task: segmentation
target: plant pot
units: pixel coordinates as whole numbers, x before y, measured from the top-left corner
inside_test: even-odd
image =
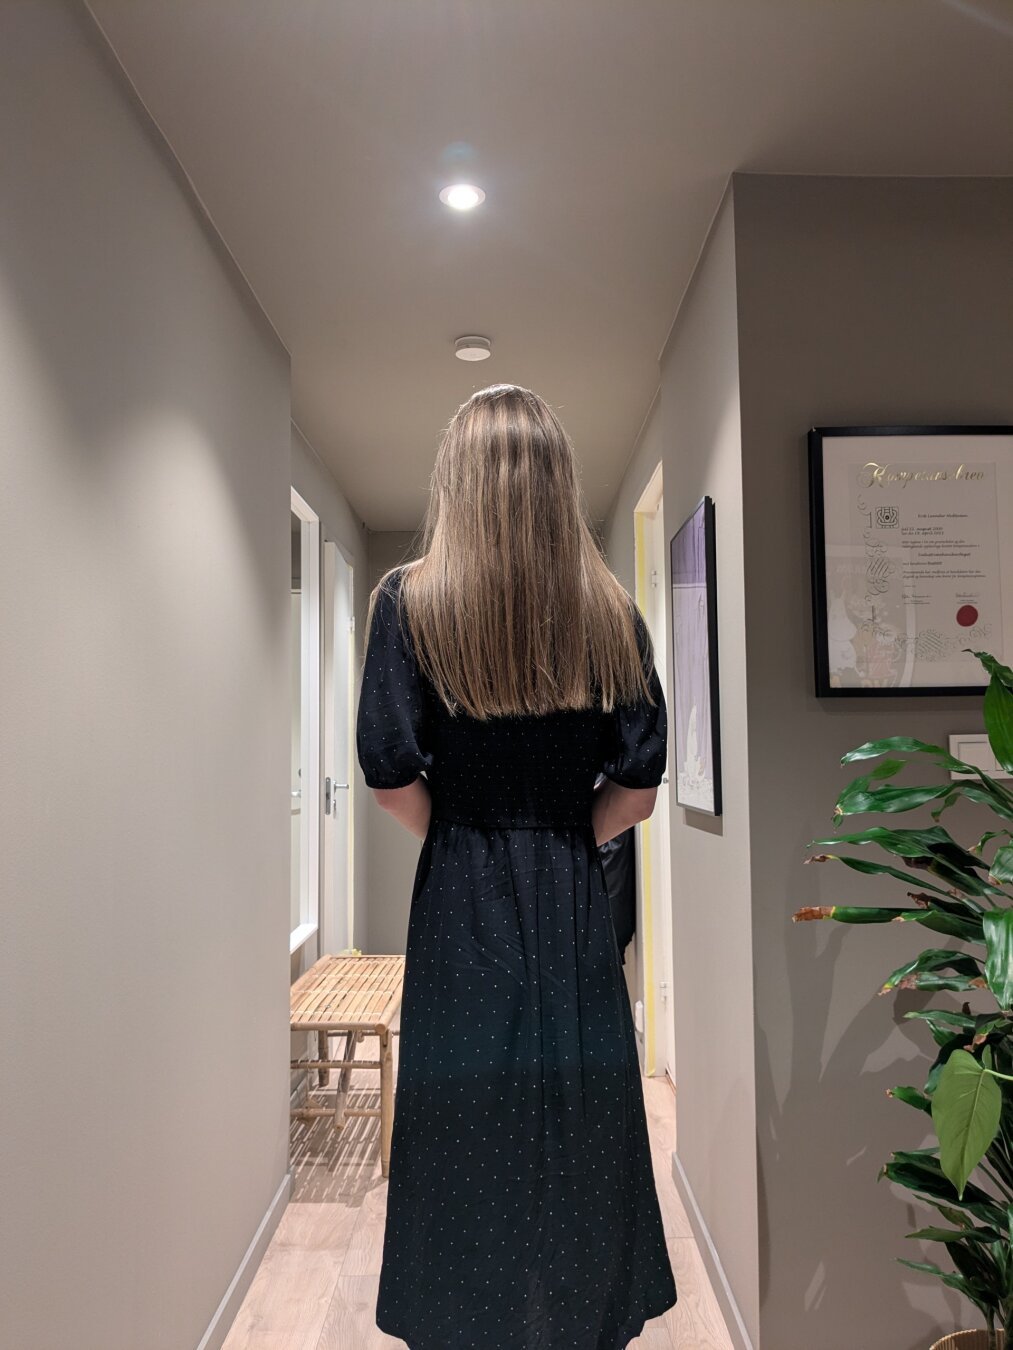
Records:
[[[934,1343],[930,1350],[990,1350],[987,1329],[959,1331],[948,1335]],[[1003,1330],[996,1330],[996,1350],[1004,1350],[1005,1344],[1005,1339]]]

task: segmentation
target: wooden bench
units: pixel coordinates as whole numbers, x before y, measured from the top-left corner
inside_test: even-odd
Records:
[[[405,957],[397,955],[324,955],[292,984],[290,1025],[293,1032],[317,1032],[317,1059],[292,1059],[292,1070],[305,1069],[308,1075],[307,1104],[291,1110],[293,1120],[332,1116],[334,1128],[341,1129],[347,1117],[380,1116],[380,1146],[382,1175],[388,1177],[393,1119],[393,1069],[391,1024],[400,1007]],[[377,1068],[380,1075],[380,1108],[347,1106],[352,1069]],[[332,1068],[340,1070],[334,1107],[313,1105],[310,1099],[313,1070],[318,1073],[318,1087],[328,1087]],[[366,1035],[379,1037],[378,1059],[355,1059],[355,1047]],[[329,1035],[345,1035],[341,1059],[329,1059]]]

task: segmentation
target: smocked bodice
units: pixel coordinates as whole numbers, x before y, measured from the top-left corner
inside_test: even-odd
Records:
[[[662,780],[667,750],[666,705],[642,614],[634,612],[647,683],[654,701],[642,697],[604,713],[600,708],[482,719],[448,709],[420,668],[397,605],[400,572],[379,590],[372,619],[357,718],[357,754],[368,786],[376,788],[405,787],[424,772],[431,790],[433,819],[493,827],[589,827],[595,781],[600,772],[624,787],[654,787]]]
[[[610,720],[599,710],[561,711],[544,715],[514,716],[481,720],[459,713],[452,716],[432,690],[427,700],[425,747],[432,759],[426,773],[432,796],[432,813],[435,818],[494,827],[583,826],[589,823],[594,784],[610,752]]]

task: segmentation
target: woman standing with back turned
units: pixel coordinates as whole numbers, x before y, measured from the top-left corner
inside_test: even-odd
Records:
[[[677,1300],[653,1175],[635,1037],[597,846],[651,813],[667,759],[666,707],[643,615],[605,563],[586,522],[572,445],[545,401],[516,385],[496,385],[472,395],[451,419],[437,454],[421,559],[386,572],[371,597],[357,727],[358,760],[381,805],[422,841],[408,923],[399,1057],[377,1325],[415,1350],[620,1350]]]

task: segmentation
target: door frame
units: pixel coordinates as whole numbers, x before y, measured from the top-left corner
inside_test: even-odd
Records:
[[[353,564],[337,540],[325,539],[323,547],[323,776],[321,938],[317,955],[337,954],[354,944],[354,725],[355,629]]]
[[[673,955],[669,775],[664,773],[653,814],[639,826],[638,863],[641,941],[640,946],[644,1011],[644,1075],[666,1074],[674,1082],[675,1043],[674,1004],[672,983]],[[659,677],[669,699],[667,678],[669,645],[668,576],[664,512],[663,465],[659,462],[634,507],[635,597],[651,633]]]
[[[303,776],[300,788],[300,898],[299,923],[290,931],[290,955],[302,948],[319,930],[320,923],[321,689],[321,525],[319,516],[295,489],[291,488],[291,512],[303,522],[301,533],[301,569],[300,754]]]

